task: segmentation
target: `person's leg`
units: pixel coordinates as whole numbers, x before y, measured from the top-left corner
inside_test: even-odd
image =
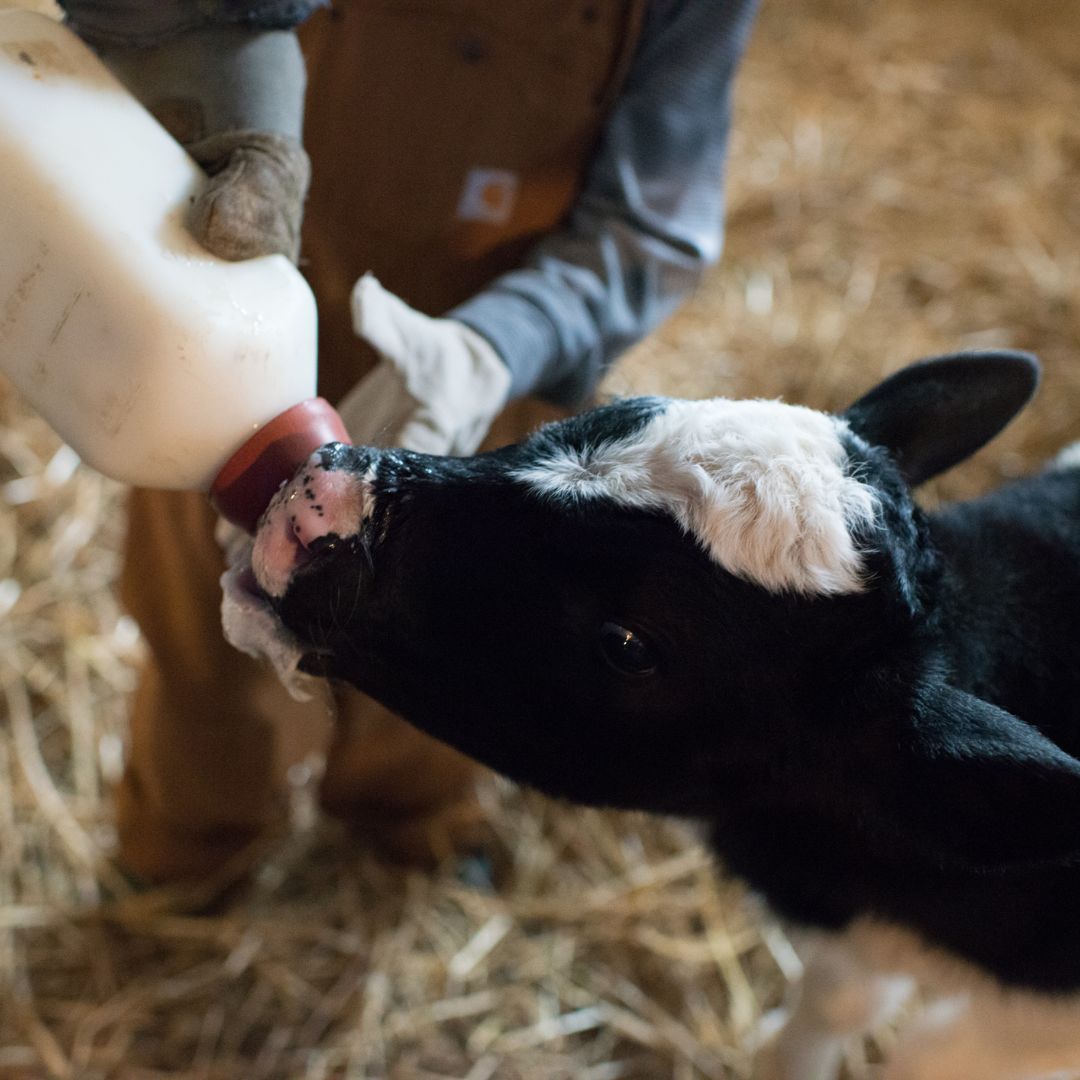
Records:
[[[755,1060],[754,1080],[837,1080],[849,1040],[864,1035],[896,1013],[915,989],[913,978],[887,975],[865,969],[841,937],[823,936],[808,940],[801,951],[805,965],[804,975],[795,989],[793,1003],[769,1018],[769,1026],[777,1028],[771,1039],[759,1052]]]
[[[945,999],[932,1003],[912,1025],[903,1031],[898,1049],[883,1071],[885,1080],[1073,1080],[1080,1075],[1080,1006],[1075,995],[1037,995],[993,986],[988,981],[969,996]]]
[[[456,751],[422,733],[366,695],[347,687],[337,693],[338,711],[336,731],[330,747],[320,793],[321,803],[326,812],[348,823],[359,840],[393,861],[428,864],[483,846],[484,821],[475,787],[483,772],[481,767]]]
[[[120,860],[125,869],[148,883],[207,876],[283,818],[282,781],[285,768],[281,725],[296,721],[299,705],[290,699],[271,671],[225,643],[220,620],[222,556],[213,535],[216,517],[204,497],[199,494],[137,490],[130,497],[128,536],[121,579],[122,601],[139,623],[149,649],[131,711],[128,762],[115,794]],[[326,735],[325,703],[306,707],[312,741]],[[286,740],[292,758],[303,749]]]

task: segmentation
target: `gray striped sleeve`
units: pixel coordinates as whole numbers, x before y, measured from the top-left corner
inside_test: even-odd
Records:
[[[611,361],[670,315],[721,253],[723,213],[723,173],[730,116],[732,82],[752,24],[757,0],[659,0],[652,8],[627,81],[606,126],[582,192],[564,228],[540,241],[521,268],[504,275],[451,313],[490,340],[511,370],[513,396],[536,392],[555,401],[574,405],[588,398]]]
[[[213,25],[236,26],[259,30],[292,28],[300,24],[329,0],[58,0],[69,24],[85,40],[98,44],[145,46],[157,45],[182,32]]]

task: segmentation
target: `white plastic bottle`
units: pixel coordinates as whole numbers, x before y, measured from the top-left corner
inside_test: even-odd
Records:
[[[116,479],[139,486],[209,490],[225,515],[250,529],[276,487],[320,444],[347,436],[331,407],[316,397],[316,313],[314,299],[301,274],[281,255],[230,264],[207,253],[184,228],[185,216],[205,176],[187,154],[71,31],[48,17],[26,11],[0,10],[0,370],[89,465]]]

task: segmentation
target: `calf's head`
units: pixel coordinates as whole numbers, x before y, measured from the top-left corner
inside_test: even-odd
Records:
[[[996,433],[1029,398],[1038,376],[1035,361],[1021,354],[994,353],[941,358],[903,369],[837,416],[772,401],[626,399],[547,427],[519,445],[464,460],[333,444],[320,450],[275,500],[259,528],[253,561],[257,578],[284,624],[310,648],[309,668],[355,684],[427,731],[516,779],[582,802],[691,814],[716,812],[717,791],[765,769],[778,778],[784,761],[832,739],[858,740],[860,726],[837,705],[859,692],[904,697],[904,725],[918,709],[957,709],[927,691],[925,638],[933,633],[933,614],[923,609],[937,566],[908,489],[966,457]]]

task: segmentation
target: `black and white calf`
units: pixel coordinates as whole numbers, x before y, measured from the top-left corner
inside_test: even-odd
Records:
[[[1020,353],[946,357],[905,368],[837,416],[772,401],[626,399],[546,428],[520,445],[461,461],[335,445],[322,449],[268,511],[255,542],[253,569],[280,618],[310,651],[316,669],[361,687],[425,730],[522,782],[579,802],[703,818],[724,865],[762,895],[782,918],[817,935],[803,996],[761,1067],[761,1074],[815,1080],[836,1070],[841,1039],[882,1017],[917,975],[949,997],[926,1012],[888,1067],[888,1079],[1001,1080],[1080,1068],[1080,473],[1068,459],[984,498],[928,515],[913,504],[909,489],[967,457],[1000,430],[1027,401],[1038,380],[1037,364]]]

